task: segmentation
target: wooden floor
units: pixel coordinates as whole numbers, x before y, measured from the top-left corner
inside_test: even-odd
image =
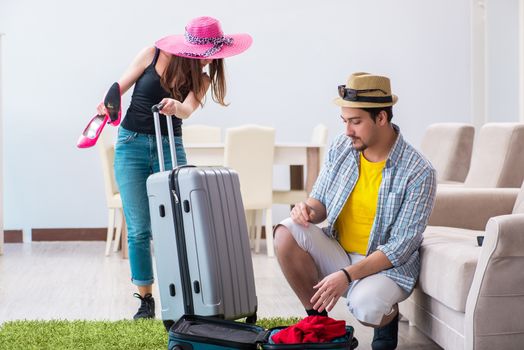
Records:
[[[104,242],[34,242],[21,244],[5,244],[4,255],[0,257],[0,324],[9,320],[32,319],[70,319],[107,320],[130,319],[138,307],[138,300],[131,296],[135,290],[129,280],[129,267],[128,260],[122,260],[119,253],[104,257]],[[259,317],[286,316],[305,316],[305,312],[285,280],[275,259],[262,254],[253,254],[259,309]],[[414,327],[410,327],[406,322],[400,322],[399,349],[441,349],[430,340]],[[358,349],[369,349],[373,333],[372,329],[360,325],[345,308],[345,304],[342,299],[330,314],[331,317],[344,320],[355,327],[355,334],[360,343]],[[153,295],[159,300],[156,288]],[[157,304],[157,316],[161,312]]]

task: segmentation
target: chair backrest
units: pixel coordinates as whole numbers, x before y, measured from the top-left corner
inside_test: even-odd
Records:
[[[478,139],[475,142],[470,169],[464,183],[468,187],[511,187],[516,188],[520,187],[524,179],[524,123],[488,123],[481,128]]]
[[[272,203],[273,179],[273,171],[275,130],[272,128],[254,125],[247,125],[233,128],[226,129],[225,152],[224,165],[237,171],[240,179],[242,197],[245,210],[269,208]]]
[[[119,192],[114,173],[114,144],[107,141],[107,137],[101,135],[97,143],[101,160],[104,180],[105,191],[107,203],[109,204],[115,194],[119,193]]]
[[[217,143],[221,142],[221,128],[213,126],[205,125],[196,124],[192,125],[183,125],[182,130],[183,137],[184,143]]]
[[[439,123],[430,125],[426,130],[421,145],[421,151],[429,160],[437,171],[437,177],[438,181],[451,181],[464,182],[469,170],[473,146],[474,134],[475,130],[473,125],[462,123]]]
[[[320,149],[319,155],[320,163],[322,166],[324,160],[324,156],[327,143],[328,133],[328,129],[324,124],[320,123],[315,126],[312,133],[311,142],[314,144],[319,144],[323,146]]]
[[[327,141],[328,134],[328,130],[326,126],[323,124],[318,124],[314,127],[311,140],[312,143],[325,145]]]

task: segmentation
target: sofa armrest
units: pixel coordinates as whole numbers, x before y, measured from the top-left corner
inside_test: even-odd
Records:
[[[524,324],[520,321],[524,311],[524,275],[522,271],[524,264],[524,214],[513,214],[495,217],[489,220],[486,228],[485,237],[466,304],[465,327],[465,348],[478,349],[521,349],[524,337]]]
[[[437,189],[435,205],[429,220],[428,225],[454,227],[478,230],[483,230],[486,226],[487,221],[492,217],[511,213],[520,189],[518,188],[475,188],[453,187],[443,187],[439,186]]]

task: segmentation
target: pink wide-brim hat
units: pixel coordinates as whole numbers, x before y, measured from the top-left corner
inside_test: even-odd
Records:
[[[210,17],[198,17],[190,21],[186,26],[184,35],[171,35],[158,40],[154,45],[161,50],[178,56],[199,59],[217,59],[229,57],[239,54],[247,50],[252,45],[252,37],[246,33],[228,35],[224,35],[220,23],[217,19]]]

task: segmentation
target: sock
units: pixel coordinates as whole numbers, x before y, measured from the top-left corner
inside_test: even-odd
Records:
[[[306,309],[306,314],[307,312],[308,316],[328,316],[328,314],[326,310],[321,311],[323,312],[318,312],[317,310],[313,309]]]

